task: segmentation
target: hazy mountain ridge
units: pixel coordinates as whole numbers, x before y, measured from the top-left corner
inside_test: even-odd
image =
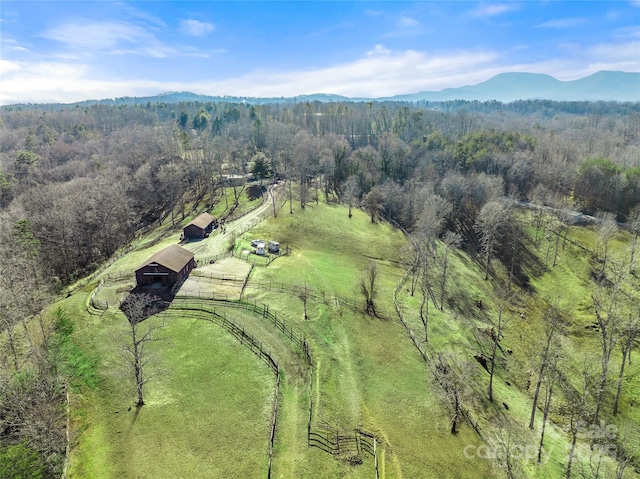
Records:
[[[572,81],[560,81],[549,75],[522,72],[504,73],[497,75],[486,81],[479,84],[447,89],[437,92],[425,91],[414,94],[393,96],[393,100],[418,101],[425,100],[429,101],[474,100],[484,101],[495,100],[503,102],[509,102],[520,100],[541,99],[559,101],[640,101],[640,73],[632,72],[606,71],[600,71],[592,75]]]
[[[221,102],[259,104],[277,103],[324,102],[400,101],[415,102],[421,101],[442,102],[457,100],[472,101],[489,101],[494,100],[505,103],[522,100],[640,102],[640,72],[600,71],[587,77],[570,81],[562,81],[545,74],[519,72],[501,73],[481,83],[436,91],[424,91],[416,93],[374,98],[352,97],[322,93],[283,97],[216,96],[186,92],[168,92],[153,96],[139,97],[121,97],[113,99],[91,100],[73,103],[73,105],[105,104],[109,105],[138,104],[162,102],[168,103],[191,102]]]

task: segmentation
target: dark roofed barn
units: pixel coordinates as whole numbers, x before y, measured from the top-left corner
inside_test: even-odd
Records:
[[[186,279],[191,271],[196,267],[194,253],[177,245],[171,245],[153,255],[136,270],[136,282],[139,287],[154,285],[168,288]]]
[[[183,228],[184,238],[203,238],[213,230],[216,225],[216,221],[214,217],[207,213],[202,213]]]

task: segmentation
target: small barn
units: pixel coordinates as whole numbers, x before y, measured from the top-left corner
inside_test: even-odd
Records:
[[[201,239],[206,237],[216,226],[216,219],[208,213],[202,213],[184,227],[183,232],[185,238],[196,238]]]
[[[153,286],[167,288],[171,287],[187,278],[190,273],[196,266],[194,254],[190,251],[177,245],[171,245],[153,255],[136,270],[136,281],[138,287]]]

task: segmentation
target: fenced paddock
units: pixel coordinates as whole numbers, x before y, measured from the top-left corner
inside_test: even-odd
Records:
[[[214,262],[205,264],[193,270],[190,275],[184,282],[176,294],[176,298],[185,297],[200,297],[225,300],[239,300],[241,296],[243,286],[253,266],[236,258],[228,257]]]
[[[273,451],[277,421],[278,395],[280,384],[280,366],[260,339],[245,330],[244,326],[229,319],[229,309],[241,309],[258,315],[270,323],[302,353],[302,357],[308,369],[309,391],[309,403],[307,427],[307,447],[315,447],[336,457],[345,459],[354,458],[367,454],[374,458],[375,478],[379,478],[377,455],[377,448],[381,443],[373,434],[357,429],[346,429],[342,430],[323,424],[313,424],[313,359],[310,346],[305,337],[284,319],[281,314],[270,309],[268,305],[256,302],[236,301],[224,301],[216,302],[211,300],[192,297],[193,298],[176,298],[165,314],[173,316],[187,315],[216,323],[233,334],[238,340],[265,361],[276,375],[276,388],[270,440],[267,478],[271,478]]]
[[[221,314],[215,311],[206,311],[198,307],[194,308],[186,307],[186,303],[179,308],[170,309],[160,314],[166,317],[185,316],[212,322],[222,327],[229,332],[261,359],[271,368],[275,375],[276,381],[274,392],[274,404],[272,412],[270,429],[267,472],[267,479],[271,479],[272,464],[274,447],[275,435],[277,425],[278,403],[281,374],[278,363],[264,346],[262,342],[249,333],[245,332],[244,327],[227,318],[225,314]]]

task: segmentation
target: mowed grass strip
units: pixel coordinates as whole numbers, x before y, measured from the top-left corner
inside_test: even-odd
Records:
[[[172,478],[179,477],[202,478],[260,477],[266,476],[268,441],[275,380],[272,370],[248,349],[217,325],[180,315],[173,315],[158,335],[163,340],[151,344],[149,370],[154,375],[146,387],[146,404],[138,410],[134,405],[135,396],[123,368],[122,345],[120,341],[123,330],[117,323],[125,319],[119,315],[101,322],[94,322],[83,331],[87,348],[99,352],[102,359],[102,387],[82,398],[81,423],[85,429],[78,437],[78,445],[72,451],[68,478]]]

